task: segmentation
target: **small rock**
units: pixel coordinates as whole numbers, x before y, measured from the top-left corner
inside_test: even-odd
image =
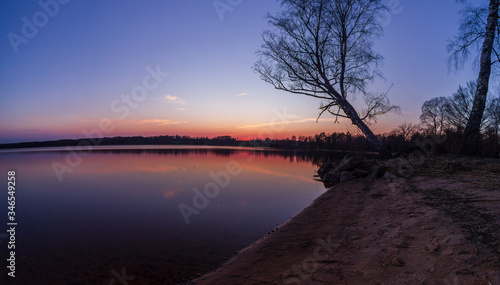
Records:
[[[405,160],[400,158],[393,158],[395,159],[390,159],[385,162],[384,165],[388,170],[394,174],[396,174],[403,177],[408,177],[412,174],[413,169],[409,163]]]
[[[347,171],[343,171],[340,176],[339,181],[340,182],[347,182],[355,179],[356,178],[352,173]]]
[[[396,175],[388,171],[384,174],[383,178],[386,179],[391,180],[391,181],[399,177],[396,176]]]
[[[428,251],[433,252],[438,252],[440,248],[440,246],[439,242],[437,238],[435,238],[430,241],[430,242],[426,247]]]
[[[404,163],[404,161],[402,159],[398,158],[392,158],[394,159],[390,159],[386,161],[385,160],[384,166],[392,170],[396,169],[395,170],[397,171]]]
[[[332,187],[338,183],[340,179],[340,174],[329,172],[328,172],[322,180],[326,188]]]
[[[361,170],[369,171],[374,164],[374,162],[372,162],[364,160],[365,161],[363,161],[359,164],[358,169],[363,169]]]
[[[341,161],[338,166],[334,168],[333,172],[336,173],[341,173],[344,171],[348,171],[352,170],[358,166],[361,162],[361,160],[354,157],[349,157],[351,158],[346,158]]]
[[[396,257],[392,259],[391,264],[391,265],[399,267],[401,267],[405,265],[405,261],[399,258]]]
[[[377,179],[377,173],[375,172],[371,172],[367,177],[366,175],[366,179],[372,180]]]
[[[470,269],[465,268],[463,269],[457,270],[456,273],[457,275],[461,274],[459,275],[473,275],[474,273],[474,271]]]
[[[386,170],[388,170],[384,167],[378,166],[379,165],[375,165],[371,167],[371,172],[374,173],[374,179],[379,178],[380,178],[384,175]]]
[[[369,175],[371,173],[368,171],[360,169],[357,169],[353,172],[354,176],[355,176],[359,178],[365,177]]]
[[[333,168],[335,168],[335,163],[330,161],[325,161],[317,171],[318,174],[320,178],[323,178],[326,174],[327,173]]]
[[[409,246],[408,242],[404,239],[396,239],[392,241],[391,242],[391,243],[394,247],[399,248],[408,248]]]
[[[454,254],[454,251],[452,247],[445,247],[445,249],[441,251],[441,255],[445,255],[450,256]]]

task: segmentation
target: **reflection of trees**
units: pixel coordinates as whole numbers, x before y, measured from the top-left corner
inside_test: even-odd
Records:
[[[227,158],[239,155],[261,157],[261,158],[276,157],[280,157],[291,163],[311,163],[314,165],[319,166],[324,160],[340,160],[349,152],[339,151],[315,150],[286,150],[247,148],[199,148],[177,149],[138,149],[96,149],[92,152],[99,153],[106,153],[118,155],[128,154],[145,155],[145,154],[163,156],[187,156],[194,155],[205,156],[210,155]]]
[[[294,157],[322,155],[313,153],[318,150],[361,151],[373,151],[374,149],[366,146],[367,139],[363,136],[353,136],[349,133],[337,133],[327,134],[323,132],[314,136],[295,136],[295,140],[287,138],[279,139],[254,139],[250,141],[243,141],[227,136],[212,138],[181,136],[134,137],[121,137],[89,139],[66,140],[0,144],[0,149],[43,148],[49,152],[48,146],[68,150],[85,150],[91,148],[96,151],[122,153],[147,153],[162,154],[185,155],[193,153],[201,154],[230,155],[245,149],[255,151],[262,155],[276,155],[295,160],[285,153],[294,153]],[[270,154],[274,151],[282,154]]]

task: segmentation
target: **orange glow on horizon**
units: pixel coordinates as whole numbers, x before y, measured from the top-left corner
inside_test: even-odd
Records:
[[[330,119],[317,122],[308,119],[288,122],[274,125],[270,124],[258,124],[252,125],[236,123],[222,127],[209,122],[197,122],[177,121],[165,119],[133,120],[109,120],[107,125],[103,127],[101,119],[79,119],[63,120],[66,124],[56,124],[52,122],[47,122],[47,127],[30,135],[25,130],[19,129],[12,129],[4,132],[3,136],[19,137],[29,141],[39,141],[65,139],[76,139],[96,137],[138,136],[149,137],[154,136],[175,135],[195,137],[204,137],[213,138],[219,136],[230,136],[245,141],[256,139],[284,139],[302,136],[312,136],[323,132],[329,134],[336,132],[345,133],[349,131],[353,135],[362,134],[356,127],[344,120],[335,124]],[[385,133],[395,128],[402,121],[392,119],[370,127],[377,134]]]

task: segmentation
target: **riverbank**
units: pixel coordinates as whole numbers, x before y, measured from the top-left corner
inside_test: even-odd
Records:
[[[428,161],[409,178],[382,179],[376,180],[358,179],[334,186],[289,221],[238,254],[219,269],[193,280],[191,284],[414,284],[500,284],[500,175],[498,162],[493,161],[493,167],[485,167],[470,161]]]

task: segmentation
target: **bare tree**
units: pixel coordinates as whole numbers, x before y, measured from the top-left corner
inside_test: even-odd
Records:
[[[475,81],[469,81],[464,88],[460,84],[458,89],[452,96],[447,98],[447,102],[445,110],[446,120],[446,124],[457,132],[462,133],[466,127],[468,121],[471,114],[474,100],[474,96],[477,88],[477,85]],[[489,114],[485,113],[481,120],[480,130],[484,130],[488,115]],[[489,106],[487,102],[486,107]]]
[[[487,98],[492,65],[500,61],[500,47],[499,34],[500,24],[498,24],[500,0],[490,0],[489,8],[479,8],[467,7],[462,13],[462,18],[459,33],[448,45],[448,49],[450,56],[450,63],[454,63],[457,68],[467,60],[471,47],[476,46],[482,41],[482,46],[480,60],[480,67],[472,110],[463,135],[461,150],[461,154],[472,154],[476,152],[478,143],[481,123]],[[494,55],[494,60],[491,59]]]
[[[383,144],[373,133],[367,124],[373,122],[377,116],[392,111],[399,111],[398,107],[391,105],[385,93],[379,94],[367,92],[367,86],[374,78],[381,75],[377,67],[383,57],[373,50],[373,39],[383,33],[380,23],[381,15],[387,8],[378,0],[282,0],[284,10],[275,16],[268,15],[269,23],[274,29],[263,32],[264,43],[258,53],[261,59],[254,65],[263,80],[271,84],[277,89],[325,100],[321,104],[319,116],[328,111],[337,118],[342,117],[347,118],[360,129],[369,141],[383,154],[387,153]],[[367,107],[360,115],[351,104],[351,96],[359,92],[364,97]]]
[[[422,113],[420,117],[421,123],[423,127],[428,134],[437,135],[441,135],[445,130],[447,126],[446,117],[446,110],[448,107],[448,99],[445,97],[436,97],[424,102],[422,109]]]
[[[445,108],[445,115],[447,123],[448,124],[455,129],[456,132],[462,133],[464,130],[470,115],[472,107],[473,99],[475,92],[476,88],[476,84],[473,80],[467,83],[466,87],[459,85],[458,89],[451,97],[447,98],[447,102]]]
[[[391,133],[392,134],[396,136],[399,136],[403,138],[403,140],[407,142],[410,141],[414,134],[418,131],[418,126],[415,124],[405,122],[395,128]]]

